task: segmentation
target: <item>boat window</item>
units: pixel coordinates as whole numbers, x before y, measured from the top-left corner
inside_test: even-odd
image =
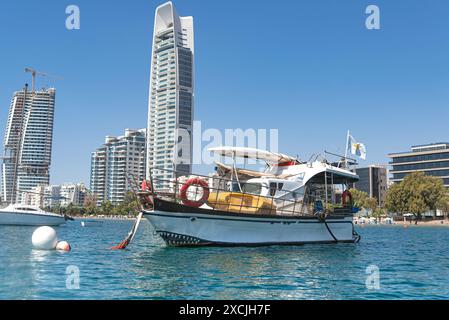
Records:
[[[237,182],[233,182],[231,186],[231,191],[234,192],[240,192],[240,188],[238,183]]]
[[[276,193],[278,186],[277,188],[277,183],[273,182],[271,183],[270,184],[269,190],[270,196],[274,197]]]
[[[241,183],[241,191],[238,183],[233,183],[232,186],[232,191],[235,192],[241,192],[251,194],[260,195],[262,190],[262,185],[258,183]]]
[[[258,195],[261,195],[262,185],[258,183],[245,183],[244,185],[243,183],[242,190],[245,193],[253,194]]]
[[[291,193],[291,196],[295,201],[300,200],[304,197],[304,187],[302,187],[297,190]]]
[[[30,208],[25,208],[20,207],[16,208],[16,210],[25,211],[38,211],[36,209]]]

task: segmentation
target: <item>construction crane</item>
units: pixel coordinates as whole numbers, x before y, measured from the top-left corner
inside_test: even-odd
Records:
[[[56,79],[62,79],[61,77],[55,76],[42,72],[37,71],[31,68],[25,68],[25,72],[30,73],[31,73],[32,77],[32,92],[36,91],[35,90],[35,79],[37,75],[45,77],[48,77]]]

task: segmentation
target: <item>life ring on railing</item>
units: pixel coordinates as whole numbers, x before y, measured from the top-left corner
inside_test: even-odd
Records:
[[[351,192],[349,190],[345,190],[342,195],[342,206],[345,207],[352,207],[353,205],[353,198]],[[347,206],[347,198],[349,198],[349,203]]]
[[[197,208],[200,207],[208,200],[210,192],[209,186],[207,182],[199,178],[190,178],[192,179],[187,180],[182,186],[180,190],[180,198],[184,205]],[[187,192],[190,186],[200,187],[202,188],[203,194],[200,200],[189,200],[187,197]]]
[[[141,191],[146,194],[141,197],[142,201],[142,205],[143,205],[145,209],[149,209],[153,207],[154,205],[154,201],[152,197],[153,192],[152,187],[151,181],[145,180],[143,180],[141,186]]]

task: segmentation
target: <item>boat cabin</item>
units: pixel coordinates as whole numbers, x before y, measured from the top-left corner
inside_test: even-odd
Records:
[[[345,199],[350,185],[358,180],[358,176],[348,168],[336,166],[335,163],[330,163],[325,159],[308,162],[302,162],[285,155],[251,149],[222,147],[224,148],[214,150],[220,154],[236,156],[251,156],[259,160],[265,160],[268,168],[263,172],[241,169],[217,162],[216,173],[208,177],[203,177],[196,175],[178,177],[168,197],[187,206],[198,207],[204,209],[226,211],[238,213],[258,214],[299,215],[315,214],[319,212],[332,212],[342,210],[351,211],[352,205],[350,199]]]

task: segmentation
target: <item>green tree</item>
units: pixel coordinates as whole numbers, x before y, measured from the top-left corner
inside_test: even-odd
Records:
[[[90,193],[86,195],[83,205],[83,209],[81,214],[86,215],[96,215],[100,214],[100,210],[97,205],[98,197],[97,195],[93,193]]]
[[[359,209],[365,208],[365,205],[368,198],[368,194],[365,192],[361,191],[357,189],[352,188],[349,190],[352,195],[353,201],[353,206]]]
[[[445,218],[447,218],[449,213],[449,195],[445,195],[447,196],[442,197],[438,203],[437,205],[437,209],[442,210],[440,211],[444,214]]]
[[[64,210],[66,214],[71,215],[75,215],[74,212],[75,205],[74,207],[73,203],[69,203],[68,206],[67,206],[62,210]]]
[[[371,213],[375,213],[373,212],[377,209],[378,205],[377,199],[372,197],[370,197],[365,199],[363,207],[369,211]]]
[[[422,218],[422,214],[428,211],[436,211],[438,205],[446,195],[446,191],[442,179],[424,174],[423,172],[416,172],[406,176],[402,182],[391,186],[387,193],[386,202],[386,206],[389,211],[400,214],[411,213],[415,216],[415,223]]]
[[[126,192],[124,200],[121,204],[121,214],[135,214],[139,212],[140,210],[140,205],[138,200],[136,196],[133,192]]]
[[[404,187],[402,183],[398,183],[392,185],[387,192],[385,206],[390,211],[401,215],[405,214],[409,212],[408,201],[409,194]]]
[[[100,208],[100,213],[104,215],[110,215],[113,211],[113,206],[110,201],[103,201]]]
[[[372,215],[372,216],[376,218],[377,221],[381,221],[379,220],[384,216],[386,216],[386,210],[383,208],[377,207],[373,210]]]

